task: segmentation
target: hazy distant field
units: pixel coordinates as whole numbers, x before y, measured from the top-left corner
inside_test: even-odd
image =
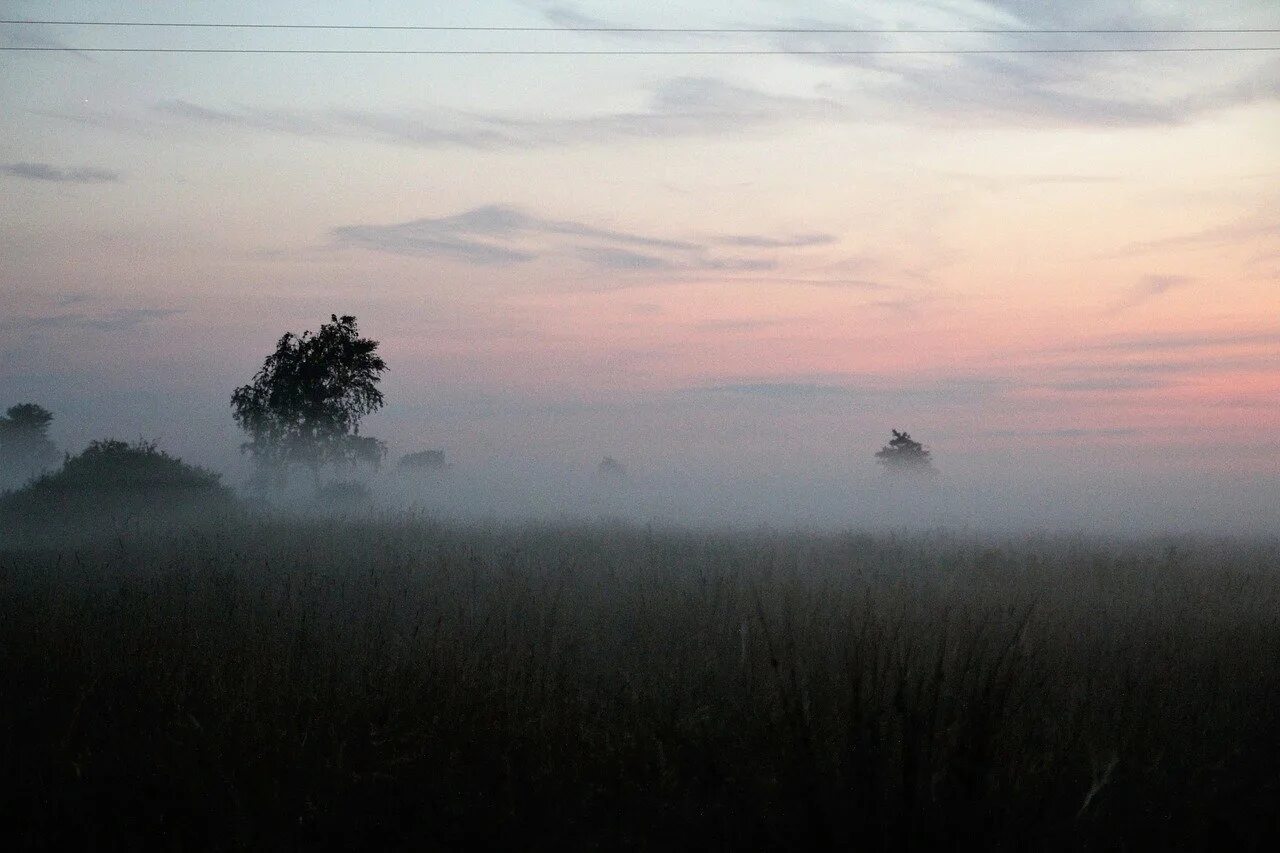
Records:
[[[256,521],[197,532],[125,536],[77,549],[0,547],[0,633],[5,829],[24,848],[373,848],[928,849],[976,845],[1009,849],[1261,849],[1280,834],[1280,546],[1275,541],[994,539],[961,536],[670,532],[605,526],[465,528],[394,516],[365,522]]]

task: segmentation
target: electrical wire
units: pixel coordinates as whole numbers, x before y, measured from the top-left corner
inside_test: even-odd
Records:
[[[727,49],[654,50],[490,49],[323,49],[117,47],[31,46],[0,46],[0,51],[35,52],[188,54],[282,54],[305,55],[414,55],[463,56],[847,56],[870,55],[981,55],[1004,54],[1118,54],[1259,52],[1280,51],[1278,46],[1116,47],[1082,48],[900,49],[800,50],[778,49]]]
[[[227,29],[411,31],[444,32],[653,33],[686,34],[981,34],[989,35],[1060,34],[1280,34],[1280,28],[1089,28],[1067,29],[969,28],[853,28],[831,27],[728,27],[714,28],[603,26],[460,26],[426,25],[304,24],[254,23],[115,21],[89,20],[47,20],[7,19],[0,23],[10,25]]]

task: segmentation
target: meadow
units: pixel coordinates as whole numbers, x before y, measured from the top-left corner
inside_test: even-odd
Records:
[[[1271,849],[1280,829],[1280,542],[1273,540],[1001,536],[939,532],[712,531],[610,524],[447,524],[404,513],[331,520],[244,516],[175,529],[126,530],[92,542],[0,541],[0,740],[8,787],[0,820],[15,849],[717,849],[1004,850]]]

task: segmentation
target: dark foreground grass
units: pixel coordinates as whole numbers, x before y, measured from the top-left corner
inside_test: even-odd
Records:
[[[653,533],[629,528],[462,530],[413,520],[339,523],[257,522],[69,548],[0,549],[0,716],[5,784],[3,831],[22,849],[806,849],[1270,849],[1280,830],[1280,552],[1274,543],[1026,541],[1000,543],[950,536]]]

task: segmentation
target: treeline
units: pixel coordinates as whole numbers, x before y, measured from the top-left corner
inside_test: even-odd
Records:
[[[388,451],[384,440],[361,433],[362,418],[381,409],[386,401],[379,385],[389,366],[378,353],[380,342],[360,335],[356,317],[331,315],[330,322],[321,324],[318,332],[284,333],[250,382],[233,390],[230,399],[233,419],[247,437],[240,449],[254,461],[251,490],[261,496],[286,485],[292,472],[304,469],[317,486],[319,499],[339,500],[361,493],[360,472],[376,471],[384,464]],[[113,439],[98,440],[77,457],[65,456],[66,466],[77,460],[64,477],[49,473],[59,456],[47,433],[54,414],[36,403],[12,405],[0,423],[0,489],[24,484],[34,476],[44,475],[41,488],[46,494],[58,484],[68,488],[89,483],[88,471],[105,479],[96,483],[101,489],[120,476],[136,487],[181,462],[163,454],[156,445],[143,442],[127,445]],[[886,470],[899,474],[932,473],[931,452],[907,433],[894,429],[889,443],[874,455]],[[442,449],[407,452],[398,462],[400,471],[441,475],[452,468]],[[606,454],[596,470],[599,480],[614,484],[627,480],[627,466]],[[211,473],[192,469],[182,475],[194,482],[208,480]],[[126,477],[130,464],[137,468]]]

